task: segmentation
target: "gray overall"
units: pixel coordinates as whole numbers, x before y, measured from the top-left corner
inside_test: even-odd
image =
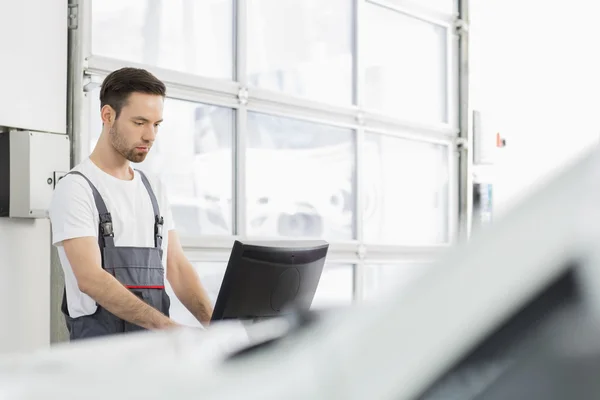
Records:
[[[99,227],[98,242],[102,258],[102,268],[107,272],[112,275],[135,295],[169,317],[170,300],[164,285],[164,269],[162,263],[162,235],[163,219],[159,211],[158,202],[147,178],[141,171],[136,170],[140,175],[151,200],[155,217],[154,222],[154,247],[115,247],[114,240],[114,234],[111,215],[98,191],[89,179],[79,172],[75,171],[69,173],[81,176],[86,179],[92,190],[99,216]],[[73,318],[69,316],[65,291],[63,295],[62,309],[70,335],[71,340],[81,339],[120,333],[144,330],[144,328],[121,319],[109,312],[98,304],[96,312],[90,315]]]

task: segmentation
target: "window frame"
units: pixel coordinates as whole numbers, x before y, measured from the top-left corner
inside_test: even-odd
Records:
[[[331,243],[327,263],[345,263],[354,265],[354,298],[360,301],[365,265],[376,263],[399,263],[416,259],[433,260],[460,238],[468,237],[471,205],[469,185],[472,166],[470,162],[470,131],[468,97],[468,35],[467,24],[468,0],[454,0],[457,12],[447,14],[421,7],[408,0],[354,0],[352,16],[353,70],[354,105],[345,106],[326,104],[263,89],[247,87],[247,51],[245,31],[247,26],[247,0],[233,0],[234,77],[232,81],[205,77],[143,65],[136,65],[152,71],[166,83],[169,97],[231,108],[235,110],[234,173],[234,199],[244,199],[246,191],[245,171],[246,167],[245,153],[247,112],[251,111],[353,129],[356,133],[356,187],[355,240]],[[449,216],[449,243],[432,246],[413,246],[366,244],[363,239],[362,207],[363,201],[363,150],[366,131],[422,141],[434,141],[448,146],[448,163],[450,177]],[[362,46],[359,35],[363,27],[361,16],[366,3],[379,4],[398,12],[446,27],[447,37],[446,45],[447,107],[448,123],[427,123],[397,119],[364,108],[364,62],[361,58]],[[89,138],[86,133],[92,111],[86,98],[91,89],[98,86],[109,72],[123,66],[137,66],[133,63],[91,55],[91,2],[80,0],[69,0],[70,8],[77,7],[78,29],[69,29],[69,69],[68,124],[72,147],[72,166],[78,164],[87,154]],[[182,237],[182,243],[190,260],[226,262],[234,240],[258,239],[245,236],[246,217],[244,203],[234,200],[234,236]]]

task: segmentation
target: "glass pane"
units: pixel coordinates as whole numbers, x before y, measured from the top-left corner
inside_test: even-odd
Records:
[[[355,136],[352,130],[323,125],[297,120],[253,113],[248,113],[247,183],[247,234],[251,236],[288,237],[302,237],[325,238],[329,241],[353,239],[355,206]]]
[[[195,74],[219,78],[231,79],[233,75],[233,0],[142,0],[134,1],[112,0],[93,0],[92,5],[92,54]]]
[[[417,263],[381,264],[367,265],[365,269],[366,273],[365,277],[364,292],[365,300],[377,300],[383,298],[392,293],[397,293],[410,285],[429,271],[430,263],[419,262]]]
[[[318,287],[311,308],[316,309],[332,308],[351,305],[353,300],[354,270],[353,265],[343,265],[329,264],[324,267]]]
[[[215,305],[220,288],[224,275],[227,263],[225,262],[194,262],[193,265],[210,299],[213,306]],[[169,294],[171,302],[170,315],[176,322],[190,326],[200,326],[200,324],[196,319],[177,298],[166,280],[165,280],[167,293]]]
[[[447,90],[446,67],[447,62],[446,45],[446,30],[447,29],[368,2],[365,6],[363,46],[365,69],[365,105],[369,108],[398,118],[430,122],[448,122],[446,96]]]
[[[352,0],[248,0],[248,67],[249,81],[250,85],[324,102],[351,104],[353,94],[352,22],[353,8]]]
[[[371,243],[414,245],[438,244],[448,241],[449,191],[449,159],[447,146],[370,133],[366,134],[364,154],[365,159],[364,202],[364,230],[365,240]]]
[[[233,110],[215,106],[167,98],[165,102],[163,115],[164,121],[161,125],[155,143],[145,161],[137,165],[140,169],[151,172],[160,178],[166,184],[176,228],[180,236],[217,235],[232,235],[232,185],[233,175],[232,171]],[[91,128],[90,153],[93,149],[101,132],[99,89],[90,94],[92,98],[91,109],[93,113],[91,120]]]

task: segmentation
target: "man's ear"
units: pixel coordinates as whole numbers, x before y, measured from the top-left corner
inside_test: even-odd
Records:
[[[109,105],[106,105],[102,107],[101,112],[101,117],[103,124],[112,124],[116,118],[116,113],[114,109]]]

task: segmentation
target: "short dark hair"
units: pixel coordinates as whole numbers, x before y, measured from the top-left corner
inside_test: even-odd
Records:
[[[118,118],[131,93],[141,93],[157,95],[165,97],[166,93],[166,89],[165,84],[148,71],[140,68],[125,67],[111,72],[103,81],[100,92],[100,97],[101,109],[105,104],[110,106],[116,111],[116,118]]]

